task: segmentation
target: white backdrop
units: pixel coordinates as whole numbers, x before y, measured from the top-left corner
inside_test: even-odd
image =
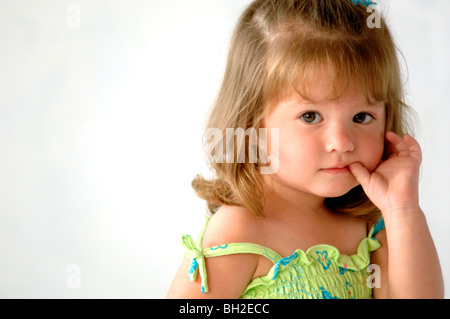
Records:
[[[164,298],[170,283],[183,255],[180,240],[182,232],[196,235],[203,225],[205,203],[196,197],[189,184],[196,173],[208,174],[201,150],[202,127],[208,109],[217,91],[223,69],[231,30],[249,0],[120,0],[66,0],[1,0],[0,5],[0,298]],[[450,2],[446,0],[386,0],[381,3],[408,68],[408,101],[417,111],[420,124],[419,136],[424,152],[423,175],[421,181],[421,202],[438,249],[448,290],[450,286],[450,231],[450,215],[446,199],[449,195],[450,165],[450,106],[449,29]],[[417,263],[427,263],[418,256]]]

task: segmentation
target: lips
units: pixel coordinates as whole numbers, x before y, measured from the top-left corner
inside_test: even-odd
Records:
[[[350,173],[350,169],[349,169],[348,165],[336,165],[336,166],[328,168],[321,169],[321,171],[326,173],[335,175],[342,174]]]

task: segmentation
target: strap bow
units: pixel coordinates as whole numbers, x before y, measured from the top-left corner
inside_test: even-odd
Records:
[[[199,269],[202,282],[201,292],[206,293],[209,291],[207,283],[205,262],[205,258],[202,249],[196,246],[195,245],[193,240],[190,235],[182,235],[182,245],[186,250],[185,257],[191,259],[192,259],[191,265],[189,271],[189,280],[192,281],[196,279]]]

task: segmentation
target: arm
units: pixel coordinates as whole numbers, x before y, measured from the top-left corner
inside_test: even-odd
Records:
[[[236,299],[240,297],[244,291],[248,283],[251,279],[254,271],[252,264],[256,267],[255,262],[256,257],[248,254],[240,254],[227,256],[206,258],[206,269],[208,281],[209,293],[201,294],[201,280],[199,274],[194,282],[188,280],[188,273],[190,266],[190,261],[185,259],[177,272],[167,295],[167,298],[184,299]]]
[[[193,282],[189,281],[188,276],[191,260],[184,259],[175,277],[166,298],[184,298],[195,299],[199,298],[228,299],[236,299],[240,297],[251,280],[254,274],[258,264],[259,256],[254,254],[235,254],[226,256],[205,258],[205,263],[209,292],[202,294],[200,272],[198,273],[197,277]],[[203,238],[203,248],[212,247],[226,243],[239,242],[246,242],[253,239],[248,237],[252,232],[246,216],[238,208],[222,206],[216,214],[211,218]]]
[[[386,214],[385,222],[388,236],[387,241],[389,249],[388,257],[389,263],[388,278],[389,298],[444,298],[443,280],[437,253],[423,213],[419,206],[415,207],[397,209]]]
[[[411,211],[405,218],[398,217],[397,222],[403,222],[399,225],[395,226],[396,221],[385,221],[387,230],[382,231],[375,236],[381,244],[381,248],[372,253],[371,263],[379,265],[381,278],[380,288],[373,288],[373,297],[377,299],[396,298],[443,298],[444,291],[441,271],[437,254],[422,211],[415,213]],[[410,219],[411,224],[407,225],[407,220]]]
[[[389,155],[388,159],[377,167],[374,172],[370,172],[359,163],[351,164],[350,168],[364,189],[367,195],[381,211],[385,221],[386,231],[380,234],[380,240],[383,246],[380,250],[374,253],[372,261],[380,265],[382,287],[374,290],[374,297],[391,298],[443,298],[444,294],[442,274],[436,250],[427,225],[426,219],[419,205],[418,186],[419,170],[422,157],[420,147],[416,141],[410,136],[406,135],[402,138],[392,132],[387,132],[386,137],[389,143],[387,150]]]

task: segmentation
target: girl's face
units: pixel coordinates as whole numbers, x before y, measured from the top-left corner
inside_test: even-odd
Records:
[[[332,100],[328,98],[331,90],[328,81],[322,81],[308,92],[310,100],[304,100],[298,94],[294,94],[289,98],[276,104],[265,120],[265,126],[270,133],[270,128],[279,128],[279,141],[268,140],[272,150],[278,149],[278,156],[273,150],[270,157],[277,156],[279,163],[278,171],[274,174],[268,176],[270,185],[286,194],[298,191],[325,198],[341,196],[359,184],[346,165],[355,162],[360,162],[370,171],[374,170],[380,162],[383,154],[384,146],[385,122],[385,102],[367,102],[364,96],[356,85],[351,86],[339,99]]]

